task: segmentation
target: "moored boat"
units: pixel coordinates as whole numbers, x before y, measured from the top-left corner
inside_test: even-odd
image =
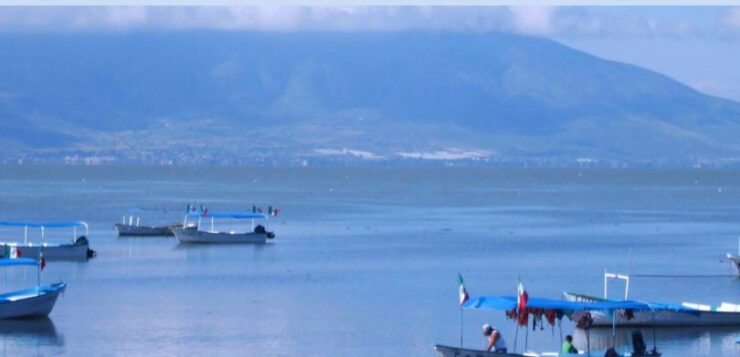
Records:
[[[647,302],[647,304],[655,309],[648,311],[622,310],[612,316],[601,311],[595,311],[591,314],[593,319],[593,326],[711,326],[740,326],[740,304],[724,302],[717,306],[685,302],[680,304],[653,302]],[[630,276],[605,272],[604,277],[604,294],[602,298],[584,294],[569,292],[564,292],[563,297],[566,301],[591,303],[628,301]],[[616,279],[625,281],[625,289],[624,300],[618,300],[608,299],[608,279]]]
[[[24,230],[24,236],[23,241],[10,241],[0,242],[0,255],[4,258],[26,257],[38,259],[42,252],[46,260],[86,260],[95,256],[95,251],[90,248],[87,236],[89,232],[87,223],[80,221],[54,222],[30,222],[0,221],[0,226],[13,227],[22,227]],[[68,243],[54,243],[47,241],[47,230],[54,228],[72,228],[72,241]],[[29,240],[29,230],[37,228],[40,232],[40,241],[34,242]],[[78,228],[84,228],[84,235],[77,235]]]
[[[599,311],[592,312],[593,326],[607,327],[614,325],[622,327],[633,326],[681,326],[685,327],[694,326],[740,326],[740,305],[724,302],[717,306],[713,306],[686,302],[679,304],[656,303],[650,302],[651,305],[666,307],[660,311],[621,311],[617,313],[614,322],[610,315]],[[610,300],[597,297],[569,292],[563,292],[564,300],[576,302],[614,302],[618,300]]]
[[[157,209],[150,209],[130,208],[128,216],[124,216],[121,223],[118,223],[114,225],[118,236],[159,236],[164,237],[174,235],[171,229],[181,227],[181,225],[177,224],[154,226],[141,225],[142,217],[144,212],[167,212],[167,210]]]
[[[644,303],[633,301],[574,302],[570,301],[529,297],[520,282],[518,296],[480,296],[473,298],[469,297],[460,277],[460,286],[459,290],[461,310],[460,347],[438,344],[433,347],[440,357],[451,357],[455,356],[468,357],[521,356],[560,356],[559,352],[546,352],[538,353],[531,351],[527,348],[527,338],[525,333],[523,353],[517,353],[517,337],[520,326],[528,331],[528,325],[531,320],[533,330],[537,330],[536,326],[546,324],[562,326],[558,321],[566,316],[572,320],[577,317],[577,324],[587,329],[591,328],[590,317],[593,312],[604,312],[612,315],[621,310],[648,311],[660,311],[667,307],[661,306],[654,306]],[[506,312],[506,316],[514,320],[517,327],[515,334],[513,347],[508,345],[499,334],[494,335],[491,331],[497,331],[487,324],[483,326],[484,336],[488,336],[488,342],[489,349],[495,349],[499,352],[465,348],[462,343],[463,319],[462,312],[469,309],[499,310]],[[616,340],[612,339],[606,348],[608,356],[662,356],[653,343],[653,349],[648,349],[643,340],[641,331],[633,331],[633,351],[622,355],[616,350],[617,346]],[[568,353],[583,353],[576,350],[570,345],[563,343],[561,333],[562,350],[568,349]],[[590,355],[592,351],[590,344],[587,340],[585,352]],[[501,341],[501,346],[496,345]]]
[[[0,319],[31,318],[36,318],[48,316],[51,312],[59,295],[66,289],[66,283],[62,282],[53,284],[43,285],[38,282],[36,287],[27,289],[9,292],[0,294]],[[18,258],[14,259],[0,259],[0,267],[9,267],[36,266],[38,275],[40,278],[40,263],[37,259],[23,258]]]
[[[183,223],[183,228],[175,228],[171,230],[180,243],[213,244],[262,244],[266,243],[267,239],[271,239],[275,236],[273,232],[267,231],[263,224],[256,224],[256,220],[266,220],[267,216],[260,213],[238,212],[213,212],[209,213],[207,210],[203,212],[191,213],[187,214]],[[251,220],[251,229],[248,231],[220,231],[215,229],[215,218],[222,219],[247,220]],[[203,218],[210,218],[210,229],[206,230],[203,229]],[[189,218],[197,218],[197,224],[193,225],[188,222]]]

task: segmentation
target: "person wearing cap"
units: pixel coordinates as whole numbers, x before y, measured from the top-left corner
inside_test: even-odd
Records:
[[[486,323],[483,326],[483,336],[488,338],[488,345],[486,349],[487,352],[493,351],[495,353],[507,353],[507,347],[502,335],[497,329],[493,327]]]

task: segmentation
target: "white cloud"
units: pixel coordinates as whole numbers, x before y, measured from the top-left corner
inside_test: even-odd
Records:
[[[512,12],[514,19],[514,29],[518,32],[529,34],[544,35],[551,34],[553,31],[552,20],[558,8],[549,6],[524,6],[522,7],[511,7],[510,10]]]
[[[724,17],[724,24],[734,29],[735,30],[740,31],[740,7],[734,7],[727,10]]]
[[[230,30],[283,31],[308,30],[348,31],[359,30],[382,31],[428,29],[478,31],[509,30],[511,21],[511,14],[506,7],[484,7],[480,8],[458,7],[338,7],[252,6],[228,7],[13,7],[0,8],[0,30],[35,31],[124,30],[147,29],[180,30],[199,29]]]
[[[639,9],[540,6],[484,7],[403,6],[397,7],[365,6],[344,7],[308,6],[144,7],[0,7],[0,31],[104,31],[209,29],[214,30],[299,31],[377,31],[432,30],[486,32],[498,31],[558,37],[679,37],[692,36],[702,33],[695,23],[687,21],[681,15],[653,17],[655,10],[643,11]],[[740,30],[740,7],[727,11],[724,22]]]

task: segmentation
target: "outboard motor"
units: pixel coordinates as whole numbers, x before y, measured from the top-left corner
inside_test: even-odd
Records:
[[[86,236],[80,236],[75,240],[74,245],[77,246],[89,246],[89,242]],[[92,249],[88,248],[87,250],[87,254],[86,254],[88,259],[92,258],[96,256],[96,252]]]
[[[89,245],[88,238],[87,240],[86,236],[80,236],[75,240],[74,245]]]
[[[257,225],[254,229],[254,233],[259,234],[265,234],[266,232],[266,230],[264,226],[262,225]]]

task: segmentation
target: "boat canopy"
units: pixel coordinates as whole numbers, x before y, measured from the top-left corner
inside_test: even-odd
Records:
[[[70,221],[48,222],[38,222],[16,221],[0,221],[0,226],[22,227],[41,228],[64,228],[83,227],[87,227],[87,223],[80,221]]]
[[[127,210],[130,214],[142,214],[146,212],[169,212],[170,210],[162,208],[146,208],[132,207]]]
[[[190,212],[186,215],[189,217],[202,217],[223,218],[246,219],[262,219],[266,218],[266,215],[261,213],[243,212],[199,212]]]
[[[16,258],[12,259],[0,259],[0,267],[15,266],[38,266],[39,262],[37,260],[29,258]]]
[[[606,311],[623,310],[646,311],[671,311],[692,313],[699,312],[699,310],[675,304],[649,303],[628,300],[618,301],[573,302],[569,301],[529,297],[525,306],[528,308],[551,310],[576,311]],[[467,309],[487,309],[511,311],[516,310],[517,304],[517,298],[513,296],[483,296],[471,299],[465,303],[463,307]]]

